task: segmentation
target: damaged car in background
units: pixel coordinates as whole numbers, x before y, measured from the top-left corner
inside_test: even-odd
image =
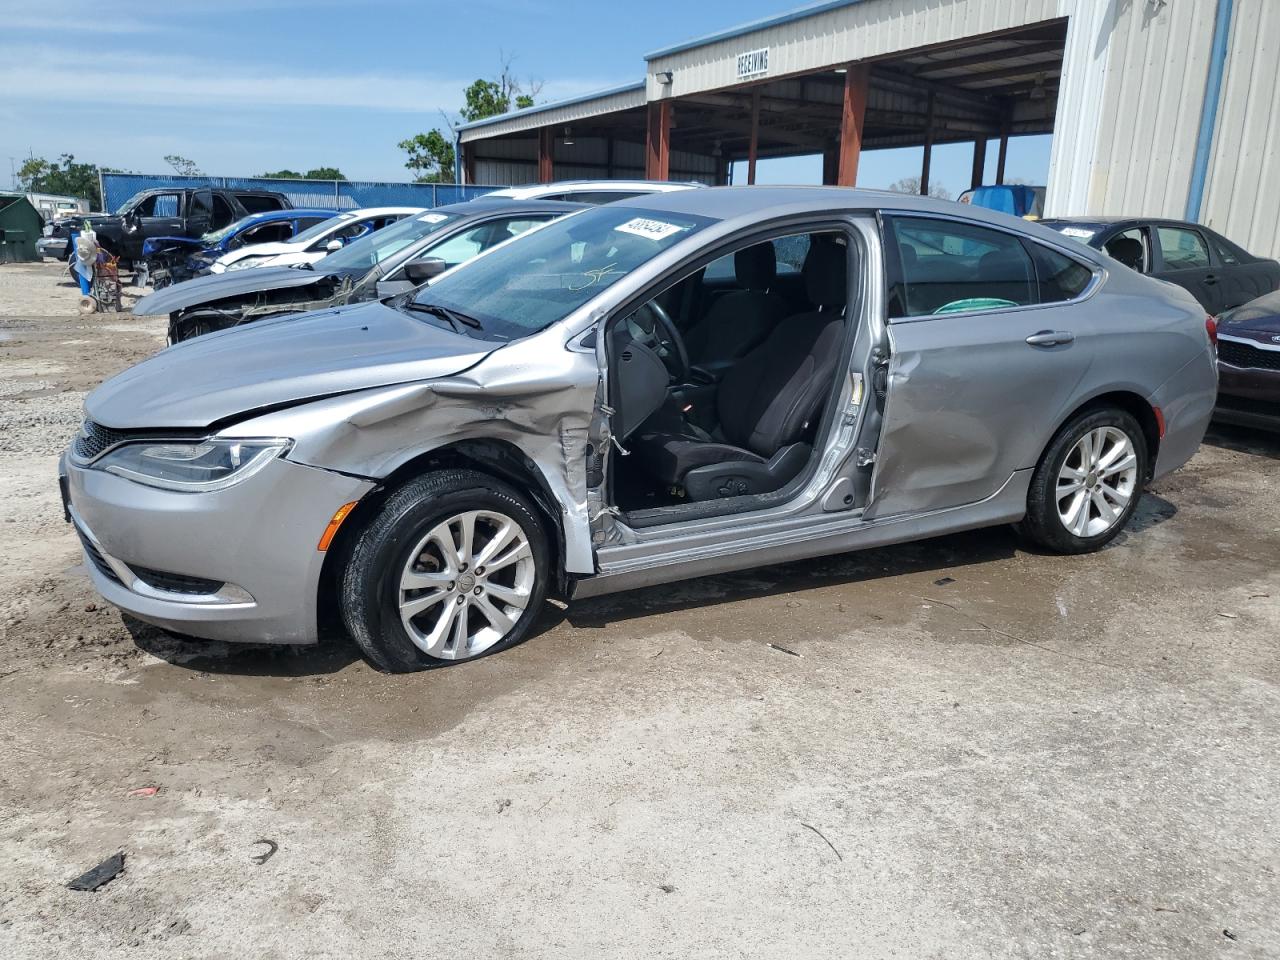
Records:
[[[196,238],[177,236],[150,237],[144,241],[142,261],[135,266],[141,275],[141,284],[158,289],[207,273],[218,258],[230,252],[284,241],[332,218],[332,212],[324,209],[295,208],[248,215],[220,229],[211,231]]]
[[[1217,375],[1202,309],[1187,292],[1119,267],[1106,256],[1034,224],[942,201],[834,188],[729,187],[649,196],[588,209],[528,232],[401,296],[255,323],[174,346],[106,382],[85,400],[86,422],[60,462],[65,505],[98,592],[138,618],[187,635],[232,641],[312,643],[325,623],[340,622],[376,667],[399,672],[463,661],[510,647],[528,635],[550,593],[570,599],[1011,522],[1043,549],[1075,554],[1101,549],[1126,527],[1148,482],[1184,465],[1197,449],[1213,410]]]
[[[320,260],[291,267],[264,267],[199,277],[141,298],[133,308],[134,315],[169,315],[169,342],[177,343],[203,334],[268,318],[364,301],[409,290],[433,276],[533,227],[584,208],[580,205],[553,201],[486,200],[480,199],[425,211],[360,238]]]

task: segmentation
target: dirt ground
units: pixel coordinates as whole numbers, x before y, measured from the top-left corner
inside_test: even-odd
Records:
[[[85,390],[162,346],[163,320],[75,313],[76,294],[51,264],[0,267],[0,957],[526,957],[1191,958],[1280,956],[1280,470],[1280,439],[1216,429],[1194,462],[1150,491],[1131,530],[1100,555],[1069,559],[1025,552],[1006,528],[715,578],[550,609],[540,631],[518,649],[468,665],[401,678],[375,674],[347,645],[281,651],[176,641],[128,621],[95,597],[57,502],[55,458],[77,426]],[[126,872],[95,893],[69,892],[65,883],[120,850]]]

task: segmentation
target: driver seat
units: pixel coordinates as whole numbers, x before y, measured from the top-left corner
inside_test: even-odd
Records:
[[[632,444],[634,454],[647,472],[666,487],[682,487],[689,498],[696,501],[764,493],[780,489],[797,476],[810,458],[810,445],[804,440],[829,391],[839,360],[847,287],[847,248],[829,240],[814,240],[801,272],[808,297],[817,309],[784,319],[762,343],[734,364],[726,373],[715,396],[719,425],[709,434],[688,422],[671,403],[663,407],[640,429]]]
[[[1140,273],[1144,271],[1144,253],[1142,244],[1138,239],[1122,236],[1112,240],[1104,246],[1107,254],[1125,266]]]

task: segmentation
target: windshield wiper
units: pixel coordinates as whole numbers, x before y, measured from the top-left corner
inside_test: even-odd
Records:
[[[483,329],[480,321],[474,318],[438,304],[424,303],[414,300],[408,300],[404,305],[405,309],[415,312],[425,313],[440,317],[446,320],[454,327],[455,331],[461,333],[460,325],[464,325],[478,330]]]

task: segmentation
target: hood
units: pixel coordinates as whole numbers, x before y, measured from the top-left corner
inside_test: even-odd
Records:
[[[264,267],[224,273],[191,279],[162,289],[140,299],[132,309],[134,315],[164,315],[194,306],[250,293],[307,286],[334,274],[304,269]]]
[[[376,302],[278,318],[202,336],[168,348],[100,385],[84,402],[88,418],[112,429],[198,428],[260,410],[352,391],[450,376],[471,367],[502,344],[480,341],[442,328]]]
[[[1280,292],[1266,295],[1223,314],[1219,319],[1219,332],[1224,335],[1253,340],[1270,346],[1280,343]]]

